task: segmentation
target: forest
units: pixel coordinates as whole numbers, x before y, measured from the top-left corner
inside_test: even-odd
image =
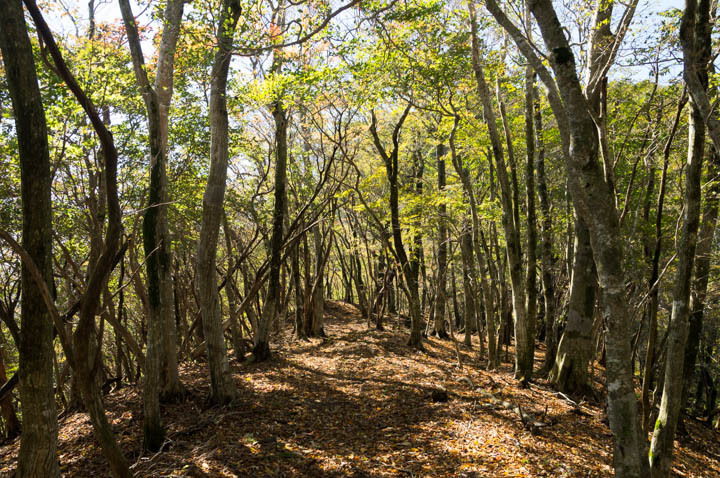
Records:
[[[716,232],[720,202],[720,96],[715,65],[720,45],[718,3],[712,0],[108,0],[0,0],[0,476],[25,478],[78,477],[236,477],[285,476],[390,477],[720,477],[720,233]]]

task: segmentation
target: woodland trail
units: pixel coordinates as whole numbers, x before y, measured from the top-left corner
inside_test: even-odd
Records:
[[[328,302],[326,312],[327,339],[296,342],[287,328],[277,339],[272,362],[247,366],[233,361],[233,374],[241,396],[229,407],[204,409],[203,400],[208,392],[206,363],[183,365],[181,375],[192,395],[186,402],[164,406],[163,416],[169,439],[162,454],[141,456],[142,410],[139,386],[128,386],[106,396],[109,415],[122,446],[131,459],[137,476],[207,477],[314,476],[361,477],[410,476],[442,477],[503,476],[591,477],[612,475],[611,437],[599,403],[582,403],[579,408],[556,394],[541,380],[522,390],[511,378],[509,363],[503,362],[500,372],[490,373],[477,369],[477,343],[472,351],[461,347],[463,369],[459,369],[453,341],[428,338],[425,352],[415,352],[404,345],[407,331],[388,321],[387,331],[368,330],[354,306],[338,302]],[[109,472],[94,439],[88,419],[81,413],[61,419],[59,446],[63,477],[108,476]],[[687,423],[688,435],[681,438],[674,469],[680,477],[720,477],[720,435],[691,420]],[[525,426],[516,410],[494,406],[488,395],[520,407],[545,425],[535,431]],[[0,475],[11,476],[15,464],[18,442],[0,448]],[[448,391],[449,401],[434,401],[431,392],[441,387]],[[536,367],[540,366],[543,354],[537,353]]]

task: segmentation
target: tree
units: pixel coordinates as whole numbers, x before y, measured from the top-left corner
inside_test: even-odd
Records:
[[[278,313],[280,297],[280,270],[282,265],[283,231],[287,206],[287,166],[288,144],[287,140],[288,118],[282,96],[283,92],[277,91],[272,103],[272,113],[275,125],[275,153],[276,159],[274,181],[274,206],[272,220],[272,233],[269,244],[270,250],[270,268],[268,282],[268,290],[258,328],[254,341],[254,346],[251,357],[251,361],[265,361],[270,357],[269,338],[270,325]],[[282,52],[278,50],[273,60],[272,73],[279,73],[282,66]]]
[[[598,161],[599,145],[597,128],[578,76],[574,56],[551,1],[539,0],[530,4],[530,10],[536,20],[549,55],[554,78],[547,71],[520,31],[499,8],[495,0],[488,0],[485,6],[508,33],[536,71],[548,90],[549,100],[559,127],[565,155],[565,164],[572,199],[580,217],[588,227],[593,256],[597,267],[600,286],[603,296],[602,307],[607,325],[606,342],[607,358],[608,414],[611,429],[615,436],[614,462],[616,475],[631,477],[648,476],[649,471],[646,457],[646,444],[642,433],[632,378],[631,349],[627,339],[629,331],[626,319],[629,315],[625,294],[625,274],[621,260],[620,233],[612,186],[606,180],[606,175]],[[611,53],[590,81],[596,84],[600,82],[612,64],[615,55]],[[624,19],[623,27],[631,20],[635,4],[631,4]]]
[[[165,378],[165,392],[171,396],[181,393],[177,364],[174,307],[170,270],[171,261],[167,215],[167,138],[169,104],[172,93],[173,62],[184,2],[180,0],[168,2],[165,13],[166,25],[163,31],[158,69],[154,89],[150,84],[146,70],[139,37],[129,0],[120,0],[120,5],[132,54],[135,76],[141,88],[146,107],[148,120],[150,161],[150,185],[148,203],[143,222],[143,237],[148,283],[148,331],[144,398],[144,447],[151,451],[158,451],[164,442],[159,403],[161,376]]]
[[[446,222],[447,222],[447,207],[445,203],[445,198],[441,196],[438,208],[439,219],[438,234],[438,252],[437,256],[438,264],[438,268],[437,277],[438,277],[434,317],[434,332],[437,337],[442,338],[447,338],[448,336],[445,326],[447,295],[446,285],[447,281],[447,264],[448,234]],[[445,146],[442,144],[437,144],[436,152],[438,175],[438,188],[441,195],[443,194],[446,186],[445,159]]]
[[[653,476],[662,477],[670,476],[675,433],[681,410],[685,353],[691,311],[690,304],[690,294],[700,218],[701,202],[701,177],[704,154],[706,126],[701,108],[696,104],[695,98],[691,96],[690,104],[689,145],[685,176],[685,188],[683,224],[678,245],[678,260],[673,293],[672,313],[668,333],[664,385],[659,415],[655,424],[650,452],[650,465]],[[706,91],[708,83],[707,65],[711,57],[710,1],[688,0],[681,27],[681,39],[684,44],[684,60],[687,70],[685,76],[697,75],[697,80]]]
[[[408,345],[414,348],[422,349],[421,321],[421,310],[418,286],[418,275],[413,270],[412,264],[404,245],[399,213],[398,159],[399,153],[399,138],[402,127],[412,107],[409,103],[403,111],[393,129],[392,136],[392,150],[388,154],[377,131],[377,120],[374,110],[371,110],[371,120],[370,129],[375,147],[385,166],[390,190],[389,203],[391,215],[391,226],[394,251],[400,265],[405,281],[404,290],[410,307],[411,330]]]
[[[14,112],[21,169],[22,217],[22,244],[48,286],[52,288],[52,220],[50,163],[45,114],[40,94],[31,44],[27,32],[22,4],[16,1],[1,0],[0,9],[4,12],[0,20],[0,46]],[[19,350],[19,384],[23,427],[18,462],[18,474],[24,477],[60,477],[57,457],[57,424],[53,385],[53,325],[39,289],[31,277],[27,264],[22,265],[22,305]]]
[[[223,217],[228,161],[227,79],[230,66],[233,35],[241,12],[238,0],[223,0],[217,28],[217,48],[212,70],[210,109],[209,113],[211,133],[210,168],[203,203],[202,223],[197,248],[196,268],[197,272],[197,289],[211,379],[210,403],[219,404],[229,403],[235,396],[234,387],[230,373],[220,313],[219,296],[216,283],[216,257],[220,223]]]
[[[477,91],[481,101],[490,139],[500,188],[502,209],[502,224],[504,229],[511,282],[516,345],[515,378],[523,383],[532,379],[534,350],[534,323],[530,323],[526,307],[526,285],[523,280],[519,226],[516,212],[517,202],[513,200],[513,195],[517,188],[512,188],[507,173],[507,167],[501,139],[497,128],[495,111],[493,107],[480,56],[477,28],[473,3],[468,1],[471,19],[473,67],[477,84]],[[506,127],[506,135],[509,139],[509,132]]]

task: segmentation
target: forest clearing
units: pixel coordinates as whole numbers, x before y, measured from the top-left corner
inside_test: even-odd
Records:
[[[287,346],[271,363],[248,365],[232,363],[233,378],[240,392],[236,402],[221,408],[207,408],[203,402],[208,386],[203,364],[181,366],[181,378],[191,392],[190,400],[167,407],[162,419],[171,424],[167,431],[168,442],[162,454],[143,453],[141,440],[142,410],[140,388],[132,386],[106,395],[109,417],[138,477],[242,477],[246,476],[449,477],[499,476],[518,477],[597,477],[611,475],[612,438],[600,402],[575,402],[561,396],[543,382],[522,390],[511,378],[508,363],[495,373],[478,368],[476,351],[460,346],[463,367],[459,367],[456,352],[450,340],[428,339],[425,352],[416,352],[405,345],[394,324],[388,331],[369,331],[356,307],[343,303],[329,302],[326,311],[327,338],[297,343],[288,327],[277,340]],[[93,439],[90,423],[82,413],[61,418],[59,441],[63,476],[105,476],[109,471]],[[677,476],[702,478],[720,476],[720,433],[691,420],[680,440],[674,469]],[[523,409],[545,425],[534,431],[525,425],[516,410],[496,405],[475,387]],[[0,475],[10,476],[18,445],[1,448]],[[432,391],[445,388],[449,401],[434,401]],[[601,383],[593,386],[600,393]]]

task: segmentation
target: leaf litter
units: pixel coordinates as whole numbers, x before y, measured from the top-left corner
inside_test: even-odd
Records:
[[[271,362],[249,365],[232,361],[232,372],[239,392],[237,401],[226,407],[205,408],[209,384],[205,363],[182,363],[180,375],[190,394],[186,401],[163,406],[163,419],[168,437],[161,453],[142,453],[142,406],[140,385],[130,385],[105,396],[110,421],[137,477],[530,477],[599,477],[612,475],[612,443],[603,408],[603,401],[580,402],[556,393],[542,378],[523,388],[512,379],[511,364],[504,361],[497,372],[485,371],[477,355],[477,336],[472,349],[459,346],[463,367],[459,368],[454,342],[427,337],[424,352],[417,352],[405,346],[406,332],[397,321],[382,332],[369,327],[354,306],[340,302],[326,303],[326,339],[294,340],[290,326],[276,336]],[[60,418],[58,451],[63,477],[109,476],[109,470],[94,439],[89,419],[82,412]],[[686,419],[686,434],[679,439],[673,472],[682,477],[720,477],[720,434],[691,419]],[[19,441],[0,447],[0,476],[11,476],[15,470]],[[537,369],[541,366],[543,349],[536,352]],[[599,381],[601,369],[596,365],[594,379]],[[600,384],[595,382],[595,390],[600,395]]]

